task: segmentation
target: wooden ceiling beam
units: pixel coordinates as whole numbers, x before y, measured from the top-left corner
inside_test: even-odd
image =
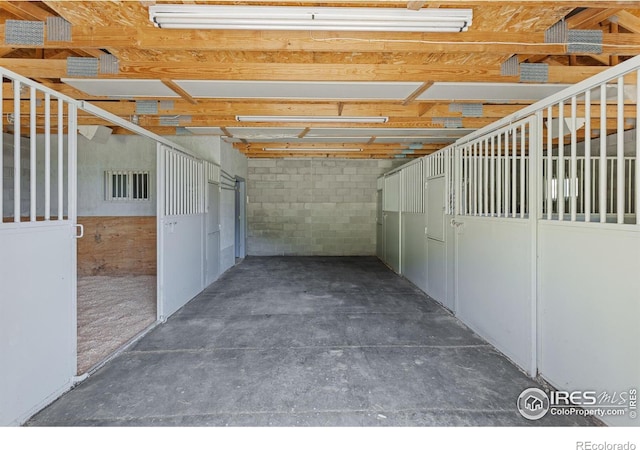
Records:
[[[597,9],[589,4],[589,8],[573,16],[566,19],[567,26],[571,29],[584,29],[597,28],[600,23],[608,19],[619,12],[622,8],[617,8]]]
[[[640,18],[637,16],[627,11],[621,10],[615,14],[618,24],[623,28],[634,33],[640,34]]]
[[[504,53],[561,55],[566,53],[566,46],[562,44],[548,44],[544,42],[544,33],[472,31],[461,33],[416,33],[369,33],[366,40],[362,40],[360,34],[352,32],[317,32],[311,37],[308,32],[293,31],[289,32],[276,31],[210,30],[184,30],[140,29],[117,25],[106,27],[73,25],[73,42],[46,41],[42,47],[47,49],[66,48],[82,49],[125,48],[134,47],[139,50],[190,51],[197,47],[199,52],[227,52],[231,51],[274,52],[363,52],[367,53],[380,52],[449,53]],[[604,33],[603,42],[606,52],[628,55],[640,53],[640,38],[634,37],[627,41],[621,40],[610,33]],[[0,48],[5,48],[5,25],[0,23]],[[626,16],[626,23],[632,21]]]
[[[27,1],[5,1],[0,3],[0,8],[19,18],[20,20],[39,21],[46,21],[47,17],[53,16],[51,13],[39,7],[35,2]]]
[[[172,80],[168,79],[162,79],[161,82],[170,89],[174,92],[178,94],[182,98],[192,105],[195,105],[199,102],[193,97],[185,90],[182,87]]]
[[[426,82],[425,82],[403,101],[402,106],[406,106],[413,102],[413,101],[431,87],[433,86],[434,82],[432,81],[428,81]]]
[[[425,53],[501,53],[507,54],[524,53],[555,55],[566,54],[566,46],[562,44],[550,44],[544,42],[544,33],[520,32],[470,31],[462,33],[375,33],[367,33],[367,39],[363,40],[361,34],[350,32],[314,32],[313,37],[307,32],[276,32],[268,31],[258,32],[231,30],[223,30],[216,32],[209,30],[169,30],[155,29],[139,35],[137,43],[139,49],[189,50],[196,46],[199,51],[320,52],[408,52]],[[602,39],[607,51],[630,55],[637,54],[640,47],[640,40],[633,39],[628,42],[620,42],[605,32]]]
[[[275,63],[229,63],[225,64],[204,62],[182,66],[173,62],[157,61],[121,61],[119,75],[100,75],[100,79],[159,79],[168,78],[175,79],[281,81],[414,81],[422,79],[426,72],[432,81],[483,82],[519,82],[519,76],[501,76],[499,67],[444,64],[405,65],[385,64],[297,64]],[[6,68],[28,77],[41,78],[60,78],[67,77],[66,60],[47,60],[12,58],[3,58],[2,65]],[[576,83],[602,72],[606,67],[577,66],[573,67],[557,67],[549,66],[548,83]]]
[[[307,103],[297,102],[237,102],[202,99],[196,106],[183,101],[175,100],[172,109],[159,109],[157,114],[145,114],[144,117],[157,117],[167,115],[187,115],[197,120],[234,120],[236,115],[282,115],[284,110],[289,115],[308,115],[310,109],[317,115],[330,116],[335,114],[335,105],[330,102],[311,102]],[[403,107],[383,102],[370,102],[368,103],[346,103],[344,107],[347,116],[369,116],[388,115],[392,121],[398,120],[409,121],[413,120],[423,122],[435,117],[462,117],[461,112],[449,112],[449,102],[416,104]],[[92,101],[92,104],[116,115],[126,117],[136,114],[136,104],[132,101],[111,101]],[[501,118],[522,109],[523,105],[506,105],[489,104],[483,106],[483,118],[488,119]],[[10,83],[4,83],[4,92],[3,111],[13,112],[13,95]],[[626,117],[635,115],[635,105],[630,101],[624,107]],[[594,102],[591,108],[591,117],[600,117],[600,106]],[[616,104],[609,104],[606,109],[607,115],[611,117],[616,114]],[[25,93],[21,105],[23,111],[28,111],[28,93]],[[584,115],[585,107],[580,103],[577,107],[578,116]],[[570,107],[566,104],[564,110],[566,118],[570,113]],[[38,114],[44,114],[44,107],[37,107]],[[322,127],[324,124],[315,124],[314,128]],[[46,84],[55,89],[51,82]]]

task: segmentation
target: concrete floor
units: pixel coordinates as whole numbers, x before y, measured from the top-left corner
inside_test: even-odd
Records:
[[[31,426],[272,426],[338,426],[593,425],[587,418],[548,416],[534,423],[521,417],[515,407],[517,396],[527,387],[538,386],[499,353],[407,281],[397,276],[375,258],[273,257],[248,257],[158,328],[29,421]]]

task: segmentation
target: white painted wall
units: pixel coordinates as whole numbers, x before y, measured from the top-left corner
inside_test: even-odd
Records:
[[[79,135],[78,140],[78,216],[156,216],[156,142],[146,137],[129,135],[111,135],[106,143],[91,141]],[[104,183],[104,174],[106,170],[137,170],[150,172],[150,197],[148,201],[115,202],[105,200]]]

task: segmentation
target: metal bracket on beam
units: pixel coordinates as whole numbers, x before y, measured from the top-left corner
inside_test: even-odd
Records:
[[[571,54],[583,54],[587,53],[596,54],[602,54],[603,34],[602,30],[568,30],[567,52]]]
[[[540,82],[544,83],[548,81],[548,64],[542,63],[520,63],[520,82]]]
[[[10,45],[19,45],[40,46],[44,46],[44,22],[38,21],[12,20],[6,20],[5,25],[5,44]]]

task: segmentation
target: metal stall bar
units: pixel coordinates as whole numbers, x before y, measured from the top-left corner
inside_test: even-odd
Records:
[[[526,178],[527,180],[526,171],[526,166],[527,168],[525,152],[526,144],[526,130],[524,122],[520,128],[521,139],[520,164],[520,217],[524,218],[526,211]]]
[[[511,196],[511,209],[512,217],[516,218],[517,212],[517,150],[518,144],[516,128],[513,128],[510,130],[512,139],[512,156],[511,187],[512,191]]]
[[[489,207],[489,213],[491,217],[495,217],[496,213],[496,137],[491,135],[491,158],[489,178],[490,178],[489,183],[490,187],[489,196],[491,199],[491,203]]]
[[[496,178],[497,196],[496,200],[497,212],[497,217],[502,217],[503,207],[502,203],[503,171],[503,159],[501,155],[502,153],[502,139],[500,135],[496,136],[497,144],[497,174]]]
[[[19,80],[13,80],[14,94],[14,111],[13,115],[14,123],[14,206],[14,222],[19,223],[21,220],[21,160],[20,121],[21,111],[20,92],[21,84]]]
[[[585,92],[585,150],[584,173],[584,206],[585,222],[590,222],[591,220],[592,203],[591,188],[592,184],[591,157],[591,91],[590,89]]]
[[[30,129],[29,133],[30,139],[30,190],[30,221],[35,222],[37,218],[37,201],[36,197],[37,193],[37,159],[36,161],[37,154],[36,147],[37,143],[36,128],[36,90],[34,86],[30,86],[30,98],[29,105],[30,109],[29,113],[30,121]],[[20,135],[20,129],[15,131]]]
[[[64,195],[63,197],[64,188],[63,182],[64,168],[64,101],[58,97],[57,101],[58,105],[58,131],[57,135],[58,149],[57,148],[58,158],[57,164],[58,172],[58,179],[57,183],[58,193],[58,220],[63,220],[64,216]]]
[[[599,164],[599,201],[600,223],[606,223],[607,209],[607,128],[606,124],[607,120],[607,102],[606,83],[600,84],[600,141]]]
[[[560,101],[558,105],[559,110],[558,129],[558,166],[557,183],[556,181],[557,188],[558,220],[563,221],[564,220],[565,206],[565,168],[564,145],[564,101]]]
[[[44,220],[46,221],[50,220],[51,214],[51,141],[51,129],[50,131],[51,123],[51,110],[50,112],[51,104],[51,98],[49,93],[45,93],[45,100],[44,104],[45,112],[44,137],[45,141],[44,145],[45,159],[44,187],[45,191]]]
[[[616,195],[617,203],[616,208],[618,224],[624,224],[625,208],[625,172],[624,149],[624,77],[620,76],[617,81],[617,162],[617,178]]]
[[[549,106],[547,109],[547,124],[550,124],[547,128],[547,146],[546,169],[546,191],[545,200],[547,216],[547,220],[551,220],[553,213],[552,188],[553,190],[553,142],[551,126],[553,115],[553,107]]]
[[[569,187],[570,201],[570,213],[571,221],[574,222],[577,220],[577,198],[578,194],[577,189],[578,178],[577,171],[577,122],[576,118],[577,112],[577,99],[575,95],[571,99],[571,136],[570,159],[570,183]]]
[[[3,198],[4,194],[3,190],[4,184],[4,140],[3,133],[0,133],[3,136],[0,136],[0,225],[2,225],[4,218],[4,209]],[[4,90],[0,89],[0,119],[4,118],[3,113],[3,104],[4,98],[3,91]],[[1,121],[0,124],[0,130],[3,131],[3,126]]]
[[[640,70],[635,72],[637,77],[636,84],[636,119],[635,162],[635,211],[636,224],[640,227],[640,133],[638,129],[640,121]]]
[[[511,171],[510,166],[510,156],[509,139],[509,135],[506,129],[503,134],[505,147],[504,158],[504,213],[505,211],[504,217],[508,217],[510,214],[510,199],[511,195],[510,176]]]

